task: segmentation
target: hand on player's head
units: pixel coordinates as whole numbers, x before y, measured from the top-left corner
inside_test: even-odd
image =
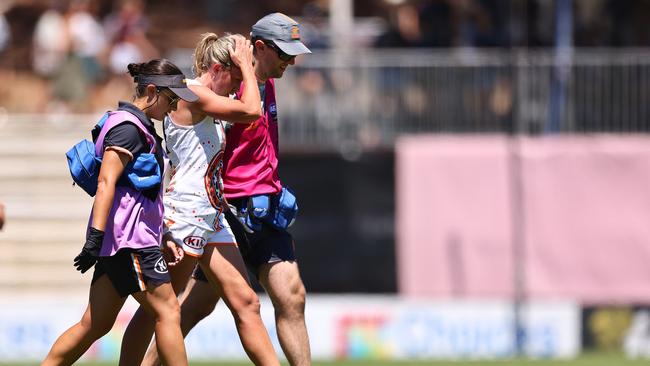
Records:
[[[233,62],[237,67],[242,68],[253,67],[253,51],[252,47],[251,42],[243,37],[235,37],[235,47],[229,46],[230,57]]]

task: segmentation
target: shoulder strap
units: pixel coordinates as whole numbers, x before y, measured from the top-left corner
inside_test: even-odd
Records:
[[[276,103],[275,90],[275,79],[271,78],[269,78],[265,84],[264,103],[265,110],[266,109],[272,104]]]
[[[102,156],[104,148],[103,145],[105,137],[110,129],[124,122],[130,122],[134,124],[144,133],[147,140],[151,146],[151,153],[155,152],[156,145],[156,141],[154,137],[140,121],[136,116],[126,111],[118,110],[116,111],[111,111],[107,112],[109,115],[103,125],[95,143],[95,152],[97,156]]]

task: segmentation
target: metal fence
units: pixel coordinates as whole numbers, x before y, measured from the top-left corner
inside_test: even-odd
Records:
[[[605,132],[629,133],[650,131],[650,49],[611,49],[577,50],[569,54],[557,55],[551,50],[498,50],[455,49],[442,51],[422,50],[362,50],[346,53],[319,51],[304,57],[278,82],[278,102],[283,146],[296,149],[335,149],[352,154],[366,149],[390,147],[397,136],[407,133],[522,133],[527,134]]]

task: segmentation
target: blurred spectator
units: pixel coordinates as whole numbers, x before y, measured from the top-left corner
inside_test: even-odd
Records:
[[[430,0],[424,2],[419,12],[419,16],[423,37],[422,42],[422,46],[427,47],[447,47],[451,46],[453,36],[454,26],[452,22],[452,7],[449,0]]]
[[[37,23],[33,41],[33,62],[34,70],[40,75],[52,79],[52,101],[47,109],[60,111],[77,110],[87,103],[87,99],[95,83],[101,78],[102,70],[99,59],[106,46],[106,42],[103,29],[98,21],[90,12],[91,0],[72,0],[68,2],[54,1],[49,9],[42,14]]]
[[[497,76],[491,88],[489,96],[489,110],[496,119],[497,126],[485,126],[485,130],[494,130],[513,131],[514,127],[512,118],[513,102],[513,91],[512,82],[508,76],[502,75]]]
[[[458,10],[458,17],[457,24],[458,30],[456,46],[483,47],[505,46],[506,37],[501,33],[503,22],[499,22],[499,15],[503,13],[498,5],[504,2],[493,0],[459,0],[454,3]]]
[[[114,2],[113,10],[103,20],[103,36],[105,45],[100,62],[109,73],[93,91],[93,100],[87,106],[94,111],[104,110],[114,103],[115,98],[127,99],[132,93],[132,79],[124,71],[129,63],[145,61],[159,56],[158,50],[149,40],[147,34],[150,24],[145,12],[145,3],[141,0],[120,0]]]
[[[4,205],[0,200],[0,230],[2,230],[4,226],[5,220],[5,209]]]
[[[103,27],[95,17],[91,10],[91,0],[71,0],[68,12],[66,15],[72,53],[82,61],[84,73],[87,79],[93,82],[98,81],[101,77],[102,72],[100,62],[101,53],[105,50],[107,43]]]
[[[512,16],[510,22],[513,29],[522,28],[522,37],[517,37],[517,34],[509,34],[510,41],[508,42],[508,46],[539,47],[546,47],[552,45],[553,39],[553,27],[550,27],[548,20],[553,17],[554,10],[551,2],[533,0],[535,1],[528,1],[515,4],[518,16]]]
[[[105,28],[109,41],[108,61],[110,69],[115,74],[123,74],[126,67],[129,63],[136,62],[141,62],[145,60],[155,58],[159,56],[157,49],[147,38],[146,33],[150,23],[144,13],[144,2],[141,0],[120,0],[116,10],[107,16],[105,23]]]
[[[412,4],[402,4],[395,7],[394,11],[389,11],[389,27],[385,33],[378,37],[375,43],[375,47],[387,47],[391,48],[402,47],[415,47],[422,46],[422,33],[420,28],[419,15],[418,10]]]
[[[4,51],[8,44],[10,40],[11,36],[9,25],[5,17],[4,13],[0,10],[0,52]]]
[[[329,46],[328,32],[329,0],[314,0],[305,5],[302,12],[303,18],[301,22],[301,37],[303,42],[311,49],[328,48]]]
[[[31,41],[36,23],[42,11],[39,7],[34,4],[26,2],[16,2],[10,0],[0,2],[0,8],[8,9],[3,13],[9,27],[9,33],[11,36],[8,40],[9,42],[5,51],[2,56],[2,66],[10,68],[14,70],[31,70]]]
[[[42,76],[49,77],[53,77],[61,67],[67,56],[69,47],[64,16],[65,6],[64,2],[60,0],[53,0],[49,9],[44,12],[38,19],[34,33],[33,40],[33,51],[32,56],[33,68],[35,72]]]
[[[612,24],[610,30],[611,38],[610,42],[612,46],[621,46],[625,47],[642,46],[650,46],[650,27],[648,27],[650,20],[650,2],[646,0],[636,0],[620,1],[608,0],[605,6],[605,13],[610,17]]]
[[[605,0],[591,0],[589,1],[578,1],[574,4],[575,12],[574,22],[575,42],[575,46],[595,47],[607,45],[607,36],[609,25],[606,17],[603,16]]]

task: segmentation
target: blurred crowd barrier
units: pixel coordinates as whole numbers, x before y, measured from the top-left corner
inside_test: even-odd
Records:
[[[551,50],[497,50],[457,49],[441,51],[407,50],[375,50],[359,49],[349,53],[321,52],[303,58],[278,84],[278,101],[284,147],[332,149],[354,156],[355,152],[376,148],[391,147],[398,135],[415,133],[513,133],[536,134],[553,132],[568,133],[597,132],[645,132],[650,130],[650,104],[645,102],[650,94],[650,50],[576,49],[573,53],[558,55]]]
[[[650,131],[650,104],[645,102],[650,94],[650,49],[576,49],[571,52],[557,53],[551,49],[478,49],[474,48],[430,49],[364,49],[345,52],[318,49],[311,55],[299,57],[295,66],[288,69],[284,77],[278,81],[278,110],[284,149],[302,149],[336,151],[353,158],[365,150],[391,147],[398,136],[411,133],[517,133],[532,134],[578,132],[614,132],[629,133]],[[53,86],[42,80],[22,74],[6,73],[8,83],[0,87],[1,105],[9,112],[40,112],[53,115],[70,109],[58,109],[49,102]],[[113,107],[116,98],[129,99],[132,93],[130,80],[120,78],[120,82],[100,84],[94,92],[83,94],[89,102],[82,107],[84,112],[99,113]],[[166,55],[190,74],[191,49],[172,49]]]

